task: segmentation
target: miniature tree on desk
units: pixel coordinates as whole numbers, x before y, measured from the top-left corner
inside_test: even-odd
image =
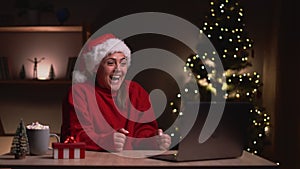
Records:
[[[28,139],[25,126],[22,119],[21,120],[18,127],[17,128],[16,132],[13,139],[11,149],[11,153],[14,154],[16,159],[21,159],[25,158],[27,153],[29,152],[29,148]]]

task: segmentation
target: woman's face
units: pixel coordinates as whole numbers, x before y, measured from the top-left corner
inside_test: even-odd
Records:
[[[115,91],[119,90],[119,89],[125,78],[127,71],[128,67],[127,63],[127,59],[123,53],[118,52],[109,55],[104,58],[101,62],[97,71],[96,80],[98,84],[101,87]]]

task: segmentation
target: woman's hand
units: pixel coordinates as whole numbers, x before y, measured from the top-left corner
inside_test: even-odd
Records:
[[[168,134],[164,134],[162,130],[163,129],[158,129],[158,132],[157,139],[156,139],[159,146],[159,149],[162,150],[168,150],[171,144],[171,138]]]
[[[117,152],[121,152],[123,150],[126,140],[126,136],[129,132],[123,128],[122,128],[119,130],[117,131],[119,132],[115,132],[113,136],[115,151]]]

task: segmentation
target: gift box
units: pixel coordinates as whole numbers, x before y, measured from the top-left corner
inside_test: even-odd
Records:
[[[85,157],[85,148],[86,144],[82,142],[79,142],[75,143],[52,143],[53,153],[53,158],[56,159],[84,159]]]

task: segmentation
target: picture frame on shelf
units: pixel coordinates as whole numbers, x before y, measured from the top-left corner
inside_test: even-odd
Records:
[[[68,63],[66,73],[66,78],[67,80],[71,80],[72,78],[72,74],[76,63],[77,57],[69,57],[68,59]]]

